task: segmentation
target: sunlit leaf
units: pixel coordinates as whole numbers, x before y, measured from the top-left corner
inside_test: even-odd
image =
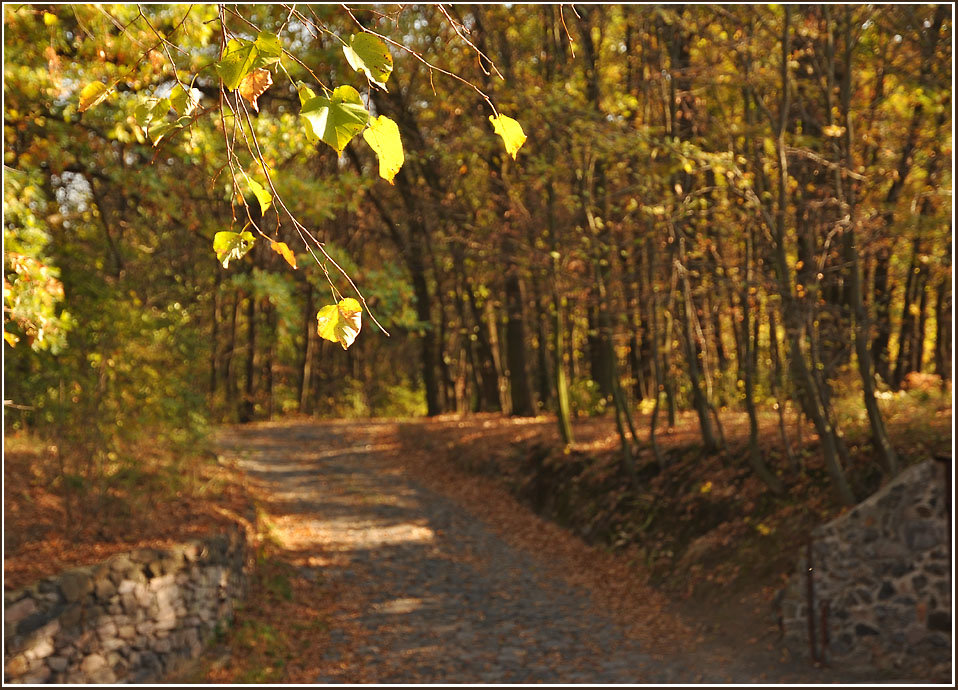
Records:
[[[393,68],[393,60],[385,42],[370,33],[361,33],[351,36],[349,45],[343,45],[343,51],[348,62],[353,69],[361,73],[365,73],[371,81],[385,90],[385,84]]]
[[[352,86],[345,85],[335,88],[330,98],[320,97],[311,98],[302,105],[301,114],[310,140],[317,138],[333,147],[340,155],[351,139],[364,129],[369,119],[369,114],[363,104],[359,93]]]
[[[264,31],[259,33],[255,42],[242,39],[234,39],[230,40],[221,60],[215,64],[216,71],[227,88],[233,90],[237,89],[244,78],[252,71],[266,67],[278,61],[282,54],[282,48],[278,35]]]
[[[268,209],[271,205],[273,200],[272,194],[255,180],[254,178],[246,176],[246,179],[250,188],[250,189],[259,202],[261,214],[265,214]]]
[[[79,96],[79,100],[78,111],[82,113],[106,99],[110,92],[109,88],[102,82],[97,81],[89,84],[82,89]]]
[[[270,247],[273,251],[282,256],[293,269],[297,269],[297,262],[294,254],[285,242],[271,242]]]
[[[4,339],[10,347],[15,347],[19,341],[19,337],[12,333],[4,331]]]
[[[169,98],[171,107],[180,115],[190,115],[196,107],[197,102],[190,88],[185,88],[180,84],[176,84],[171,91]]]
[[[253,246],[255,239],[253,235],[247,231],[239,233],[228,231],[222,231],[215,234],[213,242],[213,247],[218,259],[222,264],[224,268],[228,268],[229,261],[241,259]]]
[[[151,124],[148,133],[150,139],[155,147],[166,135],[175,130],[180,129],[180,125],[166,122],[162,122],[157,124]]]
[[[309,86],[302,82],[297,82],[297,90],[301,106],[305,104],[309,99],[315,98],[316,94]]]
[[[239,86],[239,92],[242,97],[249,101],[254,110],[258,112],[258,99],[272,84],[272,76],[268,69],[258,69],[251,72],[243,78]]]
[[[379,160],[379,172],[381,177],[392,183],[395,176],[402,167],[404,160],[404,154],[398,126],[394,121],[384,115],[371,120],[369,128],[363,131],[363,138],[376,153]]]
[[[519,122],[507,116],[501,115],[496,116],[489,116],[489,120],[493,125],[495,133],[503,139],[507,152],[515,159],[518,151],[525,141],[526,137]]]
[[[362,308],[358,301],[352,298],[345,298],[337,304],[324,306],[317,314],[319,336],[327,340],[340,343],[345,351],[354,342],[361,329],[361,318]]]

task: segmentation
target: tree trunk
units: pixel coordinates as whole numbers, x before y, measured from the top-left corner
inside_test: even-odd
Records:
[[[239,413],[239,423],[249,423],[254,419],[255,404],[256,356],[256,300],[254,295],[250,294],[247,299],[247,311],[246,315],[247,325],[247,351],[245,387]]]
[[[214,286],[211,297],[211,331],[210,356],[209,401],[209,408],[212,413],[214,408],[218,379],[219,333],[219,290],[221,282],[221,274],[218,269],[214,275]]]
[[[306,294],[303,324],[305,346],[303,352],[300,368],[298,399],[298,411],[303,414],[309,414],[308,403],[310,396],[310,389],[312,382],[312,371],[316,338],[316,328],[313,284],[306,282]]]
[[[953,350],[952,333],[952,284],[951,267],[947,265],[947,271],[938,284],[935,308],[936,320],[934,348],[935,373],[942,378],[942,386],[952,378],[952,354]]]

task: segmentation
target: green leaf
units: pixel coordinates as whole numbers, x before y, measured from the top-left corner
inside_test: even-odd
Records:
[[[489,120],[492,122],[495,132],[503,139],[507,152],[515,159],[518,151],[525,141],[526,137],[519,122],[507,116],[501,115],[495,116],[489,116]]]
[[[365,73],[372,82],[386,90],[385,84],[393,68],[393,60],[385,42],[370,33],[362,33],[351,36],[349,44],[343,46],[343,51],[348,62],[353,69],[361,73]]]
[[[381,177],[392,183],[395,176],[402,167],[404,160],[404,154],[398,126],[394,121],[385,116],[380,116],[370,121],[370,127],[363,131],[363,138],[376,153],[379,160],[379,172]]]
[[[266,212],[271,205],[273,200],[272,194],[261,185],[252,177],[246,176],[246,179],[251,190],[259,202],[261,214],[265,215]]]
[[[84,87],[80,93],[79,98],[78,112],[82,113],[106,99],[110,92],[106,84],[97,81],[91,83]]]
[[[345,351],[354,342],[361,329],[361,317],[362,309],[358,301],[352,298],[342,299],[338,304],[324,306],[317,314],[319,336],[327,340],[340,343]]]
[[[227,231],[222,231],[215,234],[213,242],[213,247],[218,259],[222,262],[223,267],[227,269],[230,260],[239,260],[252,248],[255,238],[250,232],[246,231],[239,233]]]
[[[160,140],[172,131],[182,128],[178,124],[165,122],[162,122],[158,124],[154,124],[149,127],[148,134],[153,145],[156,146]]]
[[[363,130],[369,119],[369,114],[365,108],[358,92],[352,86],[344,85],[335,89],[329,99],[322,97],[311,98],[302,105],[301,114],[305,124],[307,137],[312,141],[318,138],[332,147],[340,154],[354,136]]]
[[[185,88],[179,83],[172,88],[169,98],[171,106],[179,115],[190,115],[196,107],[197,103],[192,93],[192,89]]]
[[[220,61],[215,64],[216,71],[227,88],[231,90],[238,88],[244,77],[252,71],[272,65],[279,60],[282,54],[282,46],[277,35],[272,33],[263,31],[259,33],[255,42],[242,39],[231,39]]]
[[[297,82],[297,90],[301,106],[305,104],[309,100],[316,97],[315,92],[308,86],[305,83],[301,82]]]
[[[134,116],[138,125],[144,127],[153,119],[153,108],[159,99],[155,97],[151,97],[137,104],[134,110]]]

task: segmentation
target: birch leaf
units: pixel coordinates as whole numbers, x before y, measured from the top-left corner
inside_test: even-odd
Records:
[[[334,148],[340,156],[350,140],[363,130],[369,120],[369,115],[358,92],[352,86],[344,85],[336,88],[328,99],[320,96],[309,99],[301,106],[301,116],[304,120],[307,136],[311,141],[317,138]]]
[[[271,73],[266,69],[258,69],[251,72],[243,78],[239,86],[239,94],[248,101],[256,112],[258,112],[258,99],[269,87],[273,83]]]
[[[500,115],[498,116],[489,116],[489,120],[493,125],[495,133],[503,139],[507,152],[515,159],[518,151],[525,141],[526,137],[519,122],[507,116]]]
[[[215,234],[213,243],[213,247],[224,268],[228,268],[230,260],[239,260],[252,248],[255,238],[250,232],[246,231],[239,233],[228,231],[223,231]]]
[[[270,247],[273,251],[282,256],[293,269],[297,269],[297,265],[295,255],[285,242],[271,242]]]
[[[261,185],[252,177],[246,176],[246,179],[250,188],[257,200],[260,206],[261,214],[264,215],[272,203],[273,198],[270,192]]]
[[[366,74],[370,81],[386,90],[385,84],[393,68],[393,60],[385,42],[370,33],[361,33],[351,36],[349,44],[342,47],[347,61],[355,71]]]
[[[379,175],[393,185],[393,179],[402,167],[404,160],[404,154],[398,126],[394,121],[385,116],[380,116],[370,121],[370,127],[363,131],[363,138],[376,153],[379,161]]]
[[[78,112],[82,113],[106,99],[110,92],[107,86],[101,82],[97,81],[91,83],[84,87],[80,93],[79,98]]]
[[[342,299],[338,304],[324,306],[317,314],[319,336],[327,340],[340,343],[345,351],[354,342],[361,329],[361,318],[362,308],[358,301],[352,298]]]

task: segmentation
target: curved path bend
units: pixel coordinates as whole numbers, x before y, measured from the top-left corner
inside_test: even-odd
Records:
[[[550,573],[544,555],[518,551],[452,499],[424,487],[384,459],[393,452],[396,424],[388,422],[324,423],[303,422],[233,427],[220,436],[220,451],[259,483],[297,523],[296,537],[286,546],[300,553],[314,553],[315,572],[306,574],[361,594],[360,601],[342,610],[340,625],[333,621],[322,667],[330,669],[315,679],[316,683],[662,683],[839,682],[808,666],[796,666],[790,674],[727,657],[717,664],[715,655],[682,648],[657,656],[591,603],[588,592],[573,588]]]

